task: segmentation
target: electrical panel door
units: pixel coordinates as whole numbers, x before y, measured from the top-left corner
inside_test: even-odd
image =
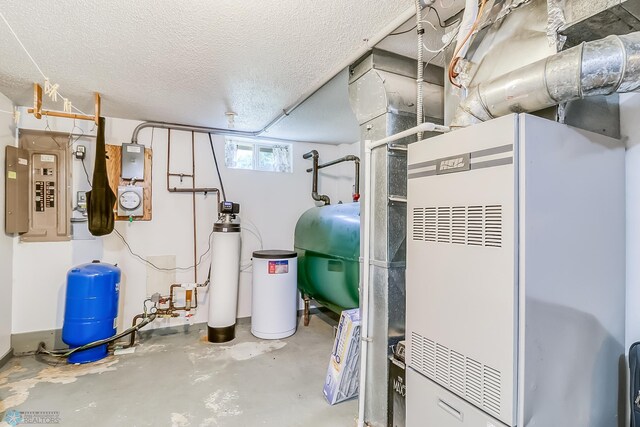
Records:
[[[24,233],[28,231],[29,227],[29,155],[27,151],[11,146],[7,146],[5,160],[5,233]]]
[[[27,155],[29,167],[28,176],[29,183],[27,191],[29,199],[28,218],[28,231],[20,236],[22,241],[53,241],[70,240],[71,186],[71,159],[69,139],[68,134],[53,132],[47,132],[28,130],[21,130],[19,139],[21,148]]]

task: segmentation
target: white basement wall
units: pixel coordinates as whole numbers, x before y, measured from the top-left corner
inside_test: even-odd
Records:
[[[640,94],[621,95],[621,132],[627,146],[626,163],[626,191],[627,195],[626,224],[627,250],[626,254],[627,282],[626,317],[626,349],[633,343],[640,340],[640,120]]]
[[[5,164],[5,147],[15,144],[15,129],[12,115],[0,111],[0,166],[3,171],[0,178],[0,185],[2,197],[0,197],[0,222],[4,230],[0,235],[0,359],[9,352],[11,346],[11,342],[10,338],[12,330],[11,322],[12,302],[11,294],[12,292],[12,285],[13,241],[13,237],[4,233],[5,213],[5,201],[4,192],[6,175]],[[13,106],[10,100],[0,93],[0,110],[12,112]]]
[[[132,256],[118,236],[112,234],[101,239],[55,243],[15,243],[14,274],[14,307],[29,307],[29,310],[13,310],[13,334],[61,328],[63,319],[65,276],[70,267],[96,259],[118,264],[122,270],[121,301],[119,323],[120,329],[129,325],[133,316],[141,312],[143,299],[156,290],[166,293],[172,281],[186,283],[194,281],[194,270],[159,273]],[[261,235],[265,249],[293,249],[293,235],[297,219],[306,210],[314,206],[311,196],[311,175],[305,172],[311,161],[301,159],[303,153],[317,149],[324,161],[359,152],[358,144],[343,146],[293,143],[293,174],[227,169],[224,165],[224,137],[212,136],[228,199],[240,203],[242,224],[254,232],[243,230],[242,261],[246,268],[241,275],[238,317],[249,317],[251,304],[251,252],[260,249],[260,243],[253,233]],[[163,266],[189,266],[193,264],[192,195],[169,193],[166,189],[167,147],[167,130],[145,129],[140,134],[138,142],[153,149],[153,220],[149,222],[117,222],[116,227],[126,239],[134,252],[144,257],[150,257]],[[207,136],[196,133],[196,187],[219,187]],[[198,194],[196,198],[198,233],[198,255],[207,251],[209,233],[216,217],[215,194],[205,196]],[[320,191],[328,193],[335,200],[350,201],[353,170],[351,164],[344,169],[347,176],[342,176],[343,169],[329,169],[320,182]],[[191,173],[191,133],[171,131],[171,171],[178,173]],[[130,141],[133,130],[140,122],[120,119],[106,119],[106,143],[118,145]],[[74,200],[76,190],[88,190],[80,162],[74,159]],[[200,293],[200,307],[191,322],[207,322],[206,291]],[[73,126],[72,121],[49,119],[49,127],[53,130],[69,132]],[[44,129],[47,122],[24,115],[21,128]],[[198,281],[203,282],[207,276],[210,258],[206,255],[198,270]],[[185,319],[161,320],[154,322],[154,327],[183,324]],[[88,134],[92,128],[91,123],[77,122]],[[93,146],[95,139],[79,139],[80,144]],[[87,164],[91,174],[93,155],[91,151]],[[171,186],[181,186],[178,178],[171,180]],[[181,185],[191,187],[191,181],[186,177]]]

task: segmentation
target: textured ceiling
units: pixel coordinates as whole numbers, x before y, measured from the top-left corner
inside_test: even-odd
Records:
[[[95,90],[103,94],[103,115],[133,119],[177,122],[207,126],[226,127],[225,111],[237,112],[236,129],[253,130],[263,126],[318,82],[327,78],[332,70],[383,28],[413,4],[412,0],[380,0],[358,1],[330,0],[272,0],[254,1],[217,0],[182,2],[171,0],[116,0],[104,1],[74,0],[41,2],[18,0],[0,0],[0,9],[47,76],[60,86],[60,91],[84,111],[92,112],[91,95]],[[1,21],[0,23],[0,90],[17,104],[28,105],[32,102],[32,83],[43,79]],[[61,109],[63,105],[47,102],[45,108]],[[304,139],[305,127],[299,125],[297,138]],[[343,104],[336,114],[348,114]],[[293,133],[281,124],[280,133]]]

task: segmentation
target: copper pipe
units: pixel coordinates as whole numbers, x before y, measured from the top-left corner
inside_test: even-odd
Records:
[[[189,174],[179,173],[168,173],[169,176],[173,176],[180,177],[182,183],[182,178],[186,178],[185,177],[189,178],[193,178],[193,175]]]
[[[194,278],[194,283],[198,283],[198,276],[197,274],[198,270],[197,239],[197,226],[196,203],[195,180],[195,132],[192,131],[192,197],[192,202],[193,224],[193,244]]]
[[[171,172],[170,166],[171,154],[171,129],[168,129],[167,170],[167,175],[166,179],[167,183],[167,191],[173,193],[202,193],[206,196],[209,193],[216,193],[217,197],[216,210],[219,214],[220,204],[220,189],[213,187],[195,187],[195,164],[192,170],[192,174],[176,173]],[[193,180],[192,188],[184,188],[170,187],[170,176],[187,177]],[[192,151],[193,149],[193,143],[192,145]]]
[[[171,129],[168,129],[167,150],[167,174],[166,179],[167,185],[167,189],[169,189],[170,183],[170,167],[171,147]]]
[[[186,295],[185,306],[175,306],[174,301],[175,296],[174,289],[177,288],[181,288],[181,284],[174,284],[170,286],[169,306],[168,310],[175,311],[189,311],[190,309],[194,309],[198,307],[198,298],[197,287],[194,287],[193,294],[189,295],[190,290],[186,290]],[[194,306],[189,304],[194,297],[195,302]],[[190,308],[186,307],[190,306]]]

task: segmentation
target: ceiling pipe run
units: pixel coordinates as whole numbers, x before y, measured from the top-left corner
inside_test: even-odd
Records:
[[[469,96],[460,104],[450,127],[464,127],[512,113],[533,112],[566,102],[597,95],[607,95],[637,91],[640,87],[640,32],[636,32],[618,37],[614,35],[602,39],[582,44],[511,72],[470,89]]]
[[[250,138],[256,138],[278,142],[305,142],[314,143],[314,141],[305,141],[276,138],[271,138],[264,136],[269,130],[293,112],[329,82],[343,70],[359,59],[392,32],[414,16],[416,13],[415,7],[411,6],[372,37],[363,40],[364,44],[347,58],[330,71],[327,78],[321,80],[289,107],[283,109],[281,113],[267,124],[261,129],[256,131],[242,131],[230,129],[186,125],[182,124],[150,121],[142,123],[135,128],[131,139],[132,143],[137,143],[139,132],[145,128],[160,128],[202,133]]]

